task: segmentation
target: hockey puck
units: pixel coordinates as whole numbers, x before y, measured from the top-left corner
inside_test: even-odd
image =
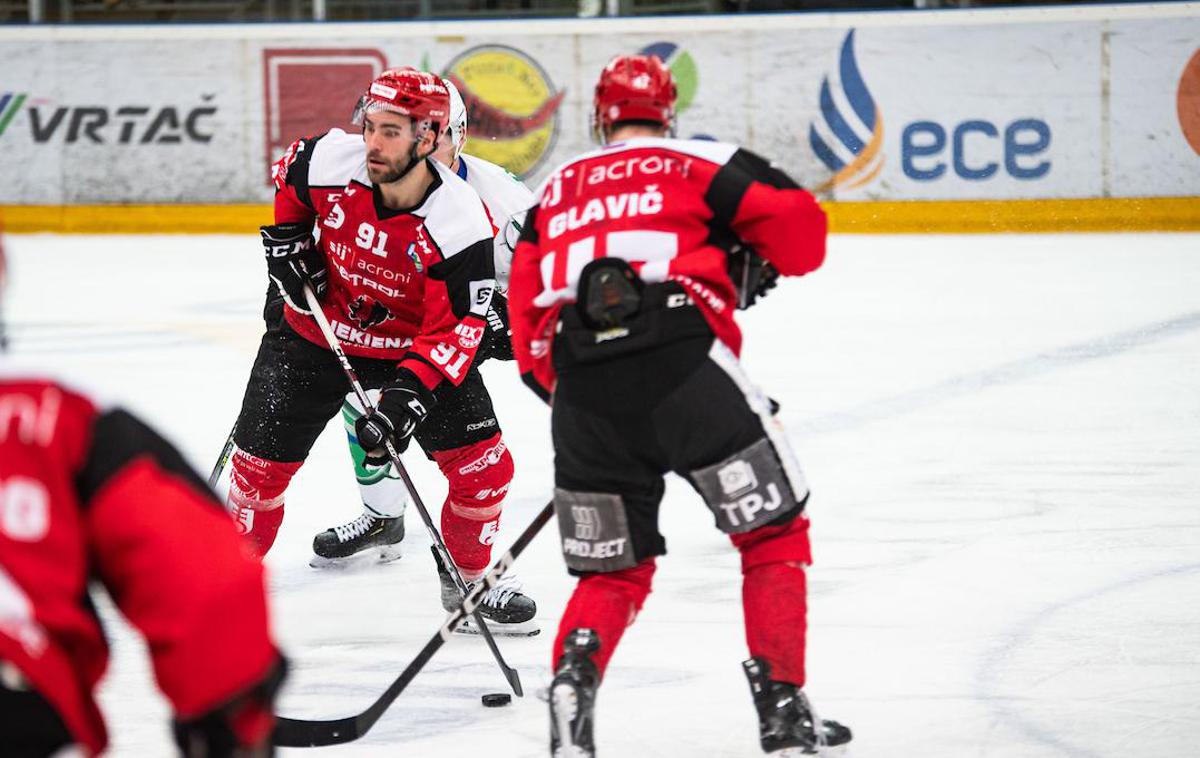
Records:
[[[486,707],[501,707],[510,704],[512,699],[511,695],[507,693],[491,693],[481,696],[482,704]]]

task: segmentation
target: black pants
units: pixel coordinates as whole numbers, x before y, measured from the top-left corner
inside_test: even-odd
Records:
[[[289,462],[304,461],[318,436],[339,409],[351,388],[335,355],[327,348],[312,343],[300,336],[281,318],[272,319],[268,314],[267,327],[252,369],[237,422],[235,442],[240,450],[268,460]],[[434,392],[437,402],[414,436],[426,453],[457,448],[487,439],[500,431],[489,394],[478,371],[473,367],[458,387],[444,381]],[[350,361],[365,389],[379,388],[396,378],[397,361],[350,357]]]
[[[564,309],[563,327],[555,346],[558,376],[552,411],[556,487],[566,490],[620,495],[636,561],[666,553],[666,543],[658,528],[658,509],[664,490],[663,475],[672,471],[696,485],[691,473],[722,461],[768,436],[764,422],[764,399],[753,408],[754,397],[731,376],[730,368],[711,358],[715,340],[706,328],[697,330],[687,311],[681,310],[661,332],[662,343],[620,354],[613,342],[602,343],[608,354],[593,362],[578,346],[588,344],[575,317]],[[779,520],[795,518],[796,510]],[[777,450],[781,457],[791,452]]]

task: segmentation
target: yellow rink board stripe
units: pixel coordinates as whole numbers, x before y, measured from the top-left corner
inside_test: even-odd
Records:
[[[1158,197],[977,201],[895,201],[822,203],[830,217],[831,231],[841,233],[965,233],[1024,232],[1200,231],[1200,197]],[[270,222],[273,214],[269,204],[181,205],[0,206],[0,221],[8,232],[21,233],[254,233],[259,225]]]

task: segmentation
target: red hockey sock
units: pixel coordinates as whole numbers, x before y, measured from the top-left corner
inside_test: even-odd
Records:
[[[453,560],[468,582],[479,578],[489,567],[491,551],[498,529],[503,500],[509,488],[514,472],[513,459],[499,433],[490,438],[458,448],[434,452],[433,457],[448,481],[449,491],[442,509],[441,522],[443,537]]]
[[[273,544],[284,516],[284,490],[303,462],[280,462],[263,459],[238,450],[231,460],[231,484],[228,496],[228,506],[241,534],[246,536],[258,557],[264,557]]]
[[[591,574],[580,579],[564,612],[552,651],[552,666],[556,671],[562,652],[563,641],[570,631],[577,628],[590,628],[596,632],[601,646],[592,657],[601,678],[626,628],[632,624],[650,592],[656,565],[653,556],[632,568],[604,574]]]
[[[270,510],[260,511],[231,502],[229,506],[239,531],[247,540],[258,557],[263,558],[273,545],[284,516],[284,509],[283,505]]]
[[[751,657],[762,657],[769,664],[771,679],[803,686],[805,681],[806,611],[806,578],[804,566],[811,563],[807,518],[802,514],[785,524],[764,527],[742,534],[732,535],[731,540],[742,554],[743,602],[747,643]]]
[[[441,516],[441,527],[444,540],[452,558],[467,581],[473,581],[486,572],[490,562],[492,546],[498,529],[501,506],[497,504],[485,508],[460,506],[447,499],[443,506]]]
[[[770,664],[770,679],[803,686],[805,681],[806,609],[806,576],[803,568],[796,564],[774,563],[753,568],[745,574],[743,584],[743,601],[747,643],[751,657],[761,657]]]

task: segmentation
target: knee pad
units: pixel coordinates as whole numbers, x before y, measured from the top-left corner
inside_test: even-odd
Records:
[[[811,564],[811,550],[809,538],[809,521],[805,515],[797,511],[794,517],[787,521],[757,528],[749,532],[731,535],[731,540],[741,554],[742,571],[744,575],[756,568],[773,564],[788,564],[796,566],[806,566]]]
[[[780,460],[769,438],[764,437],[744,449],[715,464],[689,472],[691,480],[714,515],[717,528],[728,534],[747,533],[775,521],[781,520],[802,507]]]
[[[304,462],[278,462],[257,457],[239,449],[235,453],[231,461],[231,481],[229,500],[234,506],[259,511],[270,511],[283,505],[284,499],[283,495],[291,479]]]
[[[508,491],[514,474],[514,465],[512,457],[499,433],[487,439],[473,444],[450,450],[433,452],[433,457],[449,483],[448,501],[457,515],[473,520],[485,521],[497,518],[501,509],[501,503]]]

